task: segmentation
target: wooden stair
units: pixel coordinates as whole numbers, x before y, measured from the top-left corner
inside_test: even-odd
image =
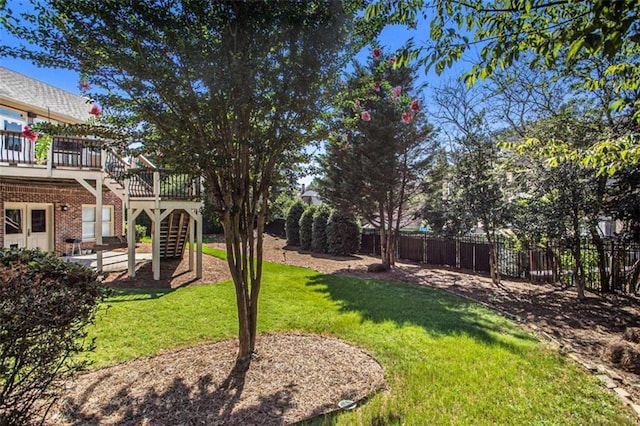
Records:
[[[178,258],[182,257],[186,243],[189,231],[189,214],[184,210],[174,210],[161,222],[160,235],[160,259]]]

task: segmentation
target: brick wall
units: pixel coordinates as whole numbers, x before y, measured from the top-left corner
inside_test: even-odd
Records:
[[[65,242],[66,238],[82,236],[82,204],[95,204],[95,197],[79,184],[63,182],[57,185],[34,183],[29,182],[25,183],[0,179],[0,214],[4,223],[4,203],[11,202],[34,203],[53,203],[53,213],[52,224],[54,231],[55,251],[59,254],[67,253],[69,248]],[[124,230],[122,226],[123,220],[122,202],[115,194],[105,189],[103,193],[103,206],[114,205],[114,215],[113,222],[115,235],[124,235]],[[0,228],[0,246],[4,246],[4,225]],[[61,211],[63,204],[69,208],[65,211]],[[84,243],[82,247],[88,247],[92,244]]]

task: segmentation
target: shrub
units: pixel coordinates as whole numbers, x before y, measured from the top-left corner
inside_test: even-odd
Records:
[[[147,232],[147,227],[143,225],[137,224],[135,226],[135,238],[136,242],[140,242],[146,236]]]
[[[305,210],[306,205],[301,201],[303,200],[298,200],[290,207],[288,212],[285,225],[285,229],[287,241],[287,245],[297,246],[300,244],[299,237],[299,221],[301,217]]]
[[[328,251],[327,246],[326,229],[330,211],[327,207],[323,206],[317,209],[313,219],[312,230],[312,238],[311,247],[312,251],[319,253],[325,253]]]
[[[360,226],[354,216],[350,214],[334,211],[329,217],[327,224],[327,243],[328,253],[334,255],[347,255],[358,252],[360,246],[361,232]]]
[[[306,250],[310,250],[312,242],[312,230],[314,214],[318,211],[316,206],[309,206],[304,212],[300,218],[299,223],[299,237],[300,245],[301,249]]]
[[[79,264],[64,261],[54,255],[35,250],[14,249],[10,250],[0,249],[0,265],[3,269],[0,284],[0,424],[19,425],[32,423],[37,416],[42,416],[58,396],[60,382],[86,366],[87,361],[79,359],[76,355],[93,349],[93,342],[86,342],[85,326],[93,321],[98,305],[104,294],[99,285],[96,272]]]
[[[135,241],[137,242],[141,242],[143,238],[147,235],[147,227],[143,225],[139,224],[135,224]],[[128,226],[129,225],[125,224],[125,233],[127,233]]]

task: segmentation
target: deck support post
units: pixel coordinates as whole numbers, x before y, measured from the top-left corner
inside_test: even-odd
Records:
[[[153,226],[152,249],[152,260],[153,280],[160,280],[160,244],[161,212],[161,208],[153,208]]]

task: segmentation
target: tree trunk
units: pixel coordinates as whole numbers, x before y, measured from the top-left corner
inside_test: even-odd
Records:
[[[580,233],[579,212],[575,206],[573,212],[573,236],[572,253],[575,261],[575,265],[573,273],[575,283],[578,297],[579,300],[585,299],[585,276],[582,262],[581,243]]]
[[[243,245],[240,236],[240,215],[238,212],[231,214],[228,210],[223,217],[223,224],[228,265],[235,287],[238,321],[238,334],[239,344],[238,359],[247,359],[253,351],[251,331],[251,310],[246,271],[245,265],[246,263],[245,253],[243,253]]]
[[[498,264],[497,249],[495,241],[493,237],[490,233],[486,233],[487,238],[489,247],[489,262],[490,276],[494,285],[499,286],[501,279]]]
[[[574,240],[573,248],[572,253],[575,261],[575,265],[573,273],[575,283],[578,297],[579,300],[585,299],[585,280],[582,261],[581,250],[581,243],[579,235]]]
[[[261,201],[262,209],[255,215],[255,208],[248,208],[250,212],[227,210],[223,216],[223,220],[227,257],[227,261],[235,287],[238,319],[238,337],[239,341],[238,360],[247,362],[255,352],[257,329],[258,297],[261,285],[262,271],[263,233],[266,214],[266,196]],[[253,226],[257,218],[257,224]]]
[[[610,285],[609,273],[607,270],[607,264],[606,251],[604,246],[604,242],[598,231],[597,227],[593,224],[590,224],[589,228],[593,243],[596,248],[597,254],[597,260],[599,272],[600,282],[601,291],[605,293],[609,293],[613,290]],[[612,266],[613,269],[613,263]]]
[[[386,271],[390,269],[390,255],[389,236],[389,232],[386,227],[384,208],[380,207],[380,227],[379,231],[380,235],[381,257],[381,262]]]

